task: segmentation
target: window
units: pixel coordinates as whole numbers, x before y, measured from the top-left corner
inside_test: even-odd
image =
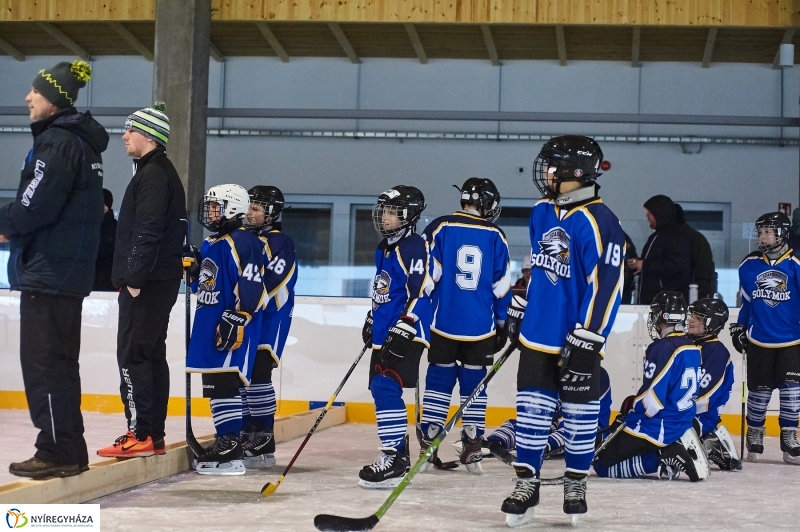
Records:
[[[300,266],[325,266],[331,263],[331,207],[327,205],[292,205],[291,208],[285,209],[282,214],[282,221],[286,232],[294,240],[297,257],[297,261]]]
[[[374,266],[375,257],[375,250],[381,239],[380,235],[374,229],[372,218],[372,205],[352,205],[351,208],[351,264],[355,266]]]

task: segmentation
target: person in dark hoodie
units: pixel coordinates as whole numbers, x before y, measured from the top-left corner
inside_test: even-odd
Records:
[[[24,162],[16,200],[0,209],[0,235],[10,240],[8,278],[12,290],[20,290],[20,357],[27,402],[33,424],[38,430],[35,455],[29,460],[10,464],[9,470],[13,475],[34,478],[74,476],[88,469],[88,457],[81,411],[81,391],[79,365],[82,302],[92,289],[102,218],[102,153],[107,148],[109,137],[105,130],[88,112],[80,113],[74,107],[79,91],[91,77],[91,68],[85,61],[60,62],[52,68],[40,70],[33,79],[31,90],[26,98],[32,123],[33,145]]]
[[[103,188],[104,208],[104,213],[101,228],[101,238],[95,265],[95,279],[93,287],[93,291],[117,291],[111,279],[114,251],[116,236],[117,221],[114,216],[113,205],[113,194],[108,190]]]
[[[698,299],[710,298],[713,294],[713,280],[715,276],[715,267],[712,250],[708,241],[704,235],[689,225],[685,220],[683,208],[678,204],[675,205],[677,222],[688,241],[690,246],[691,282],[698,285]]]
[[[165,454],[164,433],[169,393],[169,369],[166,359],[166,339],[170,313],[176,301],[183,273],[183,247],[187,229],[185,191],[176,170],[165,153],[170,131],[164,102],[156,102],[153,106],[135,112],[126,119],[122,138],[128,155],[134,158],[134,175],[127,187],[120,206],[111,279],[115,287],[120,289],[117,358],[120,375],[120,392],[129,429],[111,445],[97,451],[98,455],[106,457],[132,457]]]
[[[654,230],[643,247],[642,258],[628,259],[626,262],[633,272],[640,275],[638,304],[650,304],[658,293],[665,290],[681,292],[687,300],[691,275],[690,245],[677,222],[675,203],[666,195],[656,195],[647,200],[644,205],[650,228]]]
[[[792,214],[792,218],[791,231],[788,240],[789,247],[797,251],[800,251],[800,208],[795,208]]]

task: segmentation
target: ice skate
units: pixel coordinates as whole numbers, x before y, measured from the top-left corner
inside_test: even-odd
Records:
[[[570,516],[572,525],[576,526],[580,516],[586,513],[588,509],[586,499],[587,482],[586,481],[587,475],[568,471],[564,474],[564,496],[563,511]]]
[[[798,428],[782,428],[781,431],[780,447],[783,452],[783,459],[785,463],[793,465],[800,465],[800,442],[798,442]]]
[[[661,450],[659,477],[666,480],[673,480],[679,477],[681,471],[685,472],[692,482],[697,482],[709,477],[709,467],[705,449],[694,430],[689,428],[679,440]]]
[[[483,453],[481,443],[481,438],[477,436],[477,427],[473,425],[469,425],[463,428],[461,435],[462,445],[462,450],[460,454],[460,462],[465,465],[468,472],[479,475],[483,473],[481,463],[483,457]]]
[[[277,463],[274,455],[275,449],[274,433],[265,431],[256,431],[250,440],[242,443],[243,457],[243,462],[246,468],[264,468],[273,466]]]
[[[422,456],[436,437],[441,429],[438,425],[430,424],[426,434],[423,433],[420,427],[417,427],[416,433],[420,447],[420,456]],[[424,463],[420,470],[421,473],[427,472],[432,464],[438,470],[450,470],[458,467],[458,462],[443,462],[438,456],[438,449],[432,453],[428,461]]]
[[[720,426],[715,432],[707,434],[701,440],[707,452],[708,459],[715,464],[722,470],[732,470],[734,471],[742,469],[742,463],[740,459],[734,443],[727,430],[724,426]]]
[[[763,453],[764,448],[763,445],[763,440],[765,431],[764,427],[748,427],[747,432],[746,449],[747,447],[747,460],[750,462],[757,462]]]
[[[405,453],[398,453],[395,449],[381,448],[381,452],[372,464],[363,467],[359,474],[360,480],[358,485],[363,488],[370,489],[392,489],[399,485],[402,480],[410,469],[410,462],[408,452],[408,443],[406,439]]]
[[[533,522],[534,516],[534,509],[539,503],[539,499],[540,479],[538,474],[534,474],[532,470],[523,465],[515,464],[515,468],[517,475],[515,488],[510,496],[504,500],[501,507],[501,511],[506,515],[506,523],[509,528],[517,528],[525,526]]]
[[[195,468],[198,473],[206,475],[243,475],[246,471],[242,460],[243,454],[242,447],[237,437],[232,434],[228,434],[217,438],[209,451],[205,454],[196,459],[197,464]]]

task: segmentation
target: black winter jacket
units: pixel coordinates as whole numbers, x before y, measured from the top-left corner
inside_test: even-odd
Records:
[[[95,267],[95,281],[93,287],[93,291],[116,291],[111,279],[116,235],[117,222],[114,216],[114,211],[110,209],[104,213],[101,229],[101,235]]]
[[[182,252],[187,228],[186,221],[185,192],[176,170],[167,157],[164,148],[160,146],[134,162],[135,173],[125,192],[119,211],[112,275],[114,287],[142,288],[149,281],[181,279],[183,275]]]
[[[8,279],[12,290],[29,290],[53,294],[83,297],[90,293],[94,280],[95,259],[97,254],[103,210],[102,180],[103,174],[101,153],[107,148],[109,138],[104,128],[87,112],[79,113],[73,108],[67,108],[48,118],[31,124],[34,144],[25,160],[15,202],[0,208],[0,233],[11,239]]]
[[[649,305],[658,293],[665,290],[682,292],[688,304],[688,294],[691,277],[690,245],[677,222],[675,204],[668,196],[658,195],[649,199],[644,205],[656,218],[656,229],[649,237],[642,250],[643,265],[640,281],[639,303]]]

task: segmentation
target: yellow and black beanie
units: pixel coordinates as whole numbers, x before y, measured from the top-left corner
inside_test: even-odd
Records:
[[[71,63],[61,62],[50,69],[43,69],[36,75],[32,83],[32,87],[41,94],[51,103],[60,109],[65,109],[74,106],[78,96],[79,89],[84,87],[91,78],[92,73],[90,65],[84,61],[77,60]]]
[[[166,107],[165,102],[156,102],[150,107],[139,110],[128,116],[124,126],[126,130],[133,130],[149,138],[162,146],[166,146],[169,136],[170,130],[169,119],[165,113]]]

